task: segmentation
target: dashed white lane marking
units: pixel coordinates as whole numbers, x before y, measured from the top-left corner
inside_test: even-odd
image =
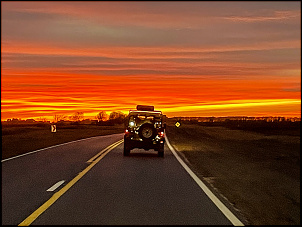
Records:
[[[50,191],[50,192],[54,191],[59,187],[66,181],[64,180],[58,182],[48,189],[45,191]]]
[[[179,162],[190,175],[199,186],[212,201],[215,204],[234,226],[244,226],[244,225],[228,208],[211,192],[208,188],[193,172],[184,162],[179,156],[171,145],[166,137],[165,139],[169,148],[173,154]]]
[[[120,140],[118,144],[116,142],[114,146],[111,145],[107,147],[105,152],[103,153],[93,161],[81,172],[61,189],[57,192],[47,201],[36,210],[17,226],[28,226],[36,219],[46,210],[54,203],[66,192],[90,170],[94,166],[107,154],[122,143],[123,143],[123,140]]]

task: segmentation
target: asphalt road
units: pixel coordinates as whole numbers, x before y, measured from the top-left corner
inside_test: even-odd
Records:
[[[123,138],[123,134],[94,137],[50,148],[24,156],[2,162],[2,225],[17,225],[31,217],[32,225],[196,225],[233,225],[230,221],[203,191],[174,156],[167,145],[165,145],[165,158],[157,157],[157,153],[152,150],[146,151],[139,149],[133,149],[128,157],[123,157],[123,142],[102,156],[96,156],[100,151]],[[32,214],[43,205],[43,210],[38,217],[32,218]],[[58,182],[65,182],[53,191],[46,191]],[[66,188],[65,192],[56,199],[52,205],[49,201]],[[67,186],[73,182],[72,186]]]

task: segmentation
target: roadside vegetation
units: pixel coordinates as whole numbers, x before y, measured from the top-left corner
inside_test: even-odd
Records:
[[[300,134],[300,127],[301,121],[273,121],[269,122],[264,120],[248,120],[250,121],[242,120],[224,120],[226,121],[218,122],[209,122],[187,121],[182,121],[187,124],[192,124],[201,126],[214,127],[220,126],[232,129],[257,132],[264,134],[273,135],[271,134],[280,135],[288,135],[299,136]]]
[[[190,167],[228,207],[245,220],[245,224],[256,225],[300,225],[300,121],[295,122],[285,121],[275,122],[253,121],[196,122],[192,121],[181,121],[181,125],[178,129],[171,120],[166,130],[170,142],[183,159]]]

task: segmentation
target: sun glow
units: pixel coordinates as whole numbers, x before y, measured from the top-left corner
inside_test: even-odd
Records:
[[[175,4],[162,6],[153,3],[151,9],[138,4],[100,2],[89,5],[74,4],[70,3],[67,10],[65,2],[21,3],[12,1],[2,3],[1,72],[1,120],[13,118],[35,118],[46,117],[50,119],[57,114],[69,116],[76,112],[83,112],[85,117],[93,118],[101,111],[111,112],[118,111],[125,113],[139,104],[150,105],[170,116],[207,116],[264,115],[301,116],[301,61],[300,12],[294,2],[288,3],[286,11],[280,6],[269,7],[256,3],[248,3],[239,10],[225,4],[224,7],[232,11],[232,16],[225,15],[225,9],[214,8],[203,2],[197,3],[193,9],[191,3],[182,3],[191,10],[186,11]]]

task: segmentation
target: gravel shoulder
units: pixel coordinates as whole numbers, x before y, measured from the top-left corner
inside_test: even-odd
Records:
[[[277,135],[272,134],[232,129],[218,126],[211,127],[191,124],[183,124],[178,128],[169,125],[166,130],[167,135],[171,144],[192,169],[212,190],[227,205],[233,208],[241,218],[245,220],[245,224],[256,225],[300,225],[300,135],[286,135],[281,133]]]

